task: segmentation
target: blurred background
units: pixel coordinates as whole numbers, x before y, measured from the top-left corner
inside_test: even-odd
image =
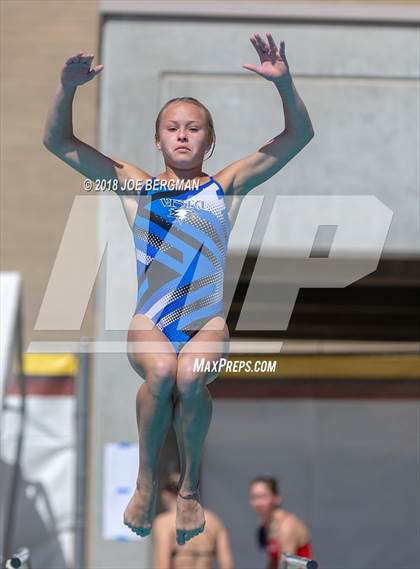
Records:
[[[248,480],[263,474],[279,477],[285,508],[294,512],[310,527],[315,558],[323,569],[413,569],[420,566],[419,441],[420,424],[419,295],[420,273],[419,140],[420,8],[418,2],[271,1],[1,0],[1,370],[0,539],[3,561],[24,545],[30,549],[32,568],[152,568],[152,542],[123,532],[121,502],[110,494],[124,482],[110,480],[110,471],[133,467],[121,449],[136,449],[135,396],[141,379],[131,370],[123,348],[136,297],[135,259],[132,238],[117,196],[87,194],[82,177],[42,147],[43,128],[65,59],[79,51],[93,53],[105,67],[98,78],[77,90],[73,110],[75,135],[108,155],[136,164],[156,176],[165,168],[153,142],[155,116],[168,98],[185,95],[196,97],[211,110],[216,127],[216,152],[203,166],[210,175],[256,149],[284,128],[281,100],[271,84],[240,67],[257,59],[249,35],[270,31],[277,42],[284,38],[290,68],[297,88],[308,109],[316,133],[312,142],[275,176],[251,192],[243,204],[230,242],[226,278],[228,323],[236,348],[231,360],[277,360],[276,373],[223,373],[209,386],[214,400],[213,417],[203,454],[201,481],[203,503],[218,514],[228,529],[237,569],[265,567],[265,555],[255,543],[255,515],[248,503]],[[179,467],[174,432],[170,432],[162,453],[160,479]],[[275,196],[280,196],[279,222],[264,235]]]

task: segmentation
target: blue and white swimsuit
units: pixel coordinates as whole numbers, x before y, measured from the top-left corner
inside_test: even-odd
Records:
[[[216,316],[225,317],[223,306],[223,282],[228,240],[231,230],[222,187],[213,177],[207,182],[194,189],[171,189],[165,186],[161,188],[157,179],[153,177],[144,184],[140,191],[136,216],[133,227],[133,234],[136,252],[138,289],[137,302],[134,314],[143,314],[149,317],[168,338],[178,354],[184,344],[200,330],[205,323]]]

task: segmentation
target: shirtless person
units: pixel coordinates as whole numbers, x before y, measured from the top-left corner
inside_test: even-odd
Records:
[[[260,476],[251,481],[249,487],[249,494],[250,504],[257,514],[260,520],[260,525],[258,529],[258,542],[261,547],[265,547],[268,555],[267,569],[277,569],[282,553],[289,553],[303,557],[312,558],[312,548],[310,542],[310,534],[308,529],[305,525],[296,515],[281,508],[282,498],[278,491],[276,478]]]
[[[211,569],[216,558],[220,569],[234,569],[234,561],[226,528],[213,512],[205,508],[206,525],[203,532],[193,540],[181,546],[177,544],[176,539],[175,527],[177,484],[180,477],[180,473],[172,473],[168,477],[161,495],[163,503],[167,511],[156,516],[152,531],[152,536],[154,548],[154,569]]]

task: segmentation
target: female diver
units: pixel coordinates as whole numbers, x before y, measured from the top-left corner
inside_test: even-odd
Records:
[[[242,66],[273,83],[281,98],[285,123],[283,131],[253,153],[228,165],[212,177],[202,171],[204,155],[215,145],[215,135],[211,115],[205,106],[194,98],[186,97],[169,100],[160,111],[156,121],[155,143],[165,162],[165,171],[154,178],[140,167],[106,156],[74,136],[72,124],[72,104],[77,87],[88,82],[101,72],[103,65],[91,66],[94,56],[80,52],[67,60],[62,68],[60,84],[47,118],[43,142],[47,149],[90,180],[117,180],[120,189],[130,181],[142,181],[141,191],[131,195],[118,192],[134,237],[138,278],[137,306],[128,330],[127,353],[130,364],[145,381],[139,388],[136,401],[140,464],[136,487],[124,513],[124,523],[141,537],[150,534],[156,503],[156,473],[159,454],[170,426],[174,424],[180,455],[181,477],[178,486],[176,528],[177,542],[181,545],[203,531],[205,520],[198,489],[201,453],[212,415],[212,401],[207,385],[217,377],[217,372],[198,372],[194,367],[194,359],[213,363],[228,354],[229,334],[222,307],[224,262],[236,197],[242,196],[273,176],[310,141],[314,133],[307,110],[294,85],[286,58],[284,40],[277,46],[269,32],[265,41],[256,33],[250,39],[260,59],[260,65],[246,64]],[[227,213],[224,195],[233,196],[231,209]],[[142,345],[157,346],[155,351],[141,350]],[[178,184],[169,192],[170,182]]]

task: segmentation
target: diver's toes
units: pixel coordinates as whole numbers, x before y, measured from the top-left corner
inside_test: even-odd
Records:
[[[150,534],[150,529],[148,528],[138,528],[138,533],[141,537],[145,537]]]

